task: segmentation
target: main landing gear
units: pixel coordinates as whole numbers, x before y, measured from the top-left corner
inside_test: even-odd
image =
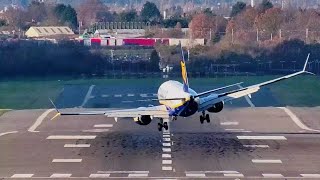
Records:
[[[163,122],[163,119],[161,118],[159,123],[158,124],[158,130],[161,131],[162,131],[163,127],[165,130],[168,130],[168,123],[167,122]]]
[[[206,114],[205,111],[202,111],[202,115],[200,115],[200,123],[203,124],[205,120],[206,121],[208,122],[206,123],[210,123],[210,118],[209,114]]]

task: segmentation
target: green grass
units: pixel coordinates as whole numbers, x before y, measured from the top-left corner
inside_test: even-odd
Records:
[[[11,110],[5,109],[0,109],[0,116],[1,116],[7,112]]]
[[[59,81],[56,79],[52,78],[44,80],[34,79],[24,79],[0,81],[0,109],[23,109],[46,108],[51,107],[48,98],[56,99],[66,84],[83,85],[89,85],[93,84],[97,85],[101,85],[138,87],[148,85],[159,86],[165,79],[118,79],[66,79]],[[313,76],[301,76],[274,84],[269,86],[274,95],[281,103],[293,106],[320,106],[320,81],[319,77]],[[195,79],[190,79],[191,86],[199,86],[204,85],[208,86],[216,84],[222,85],[226,85],[238,82],[245,82],[242,86],[246,86],[272,79],[277,76],[263,76],[247,77],[243,76],[241,77],[211,78]]]

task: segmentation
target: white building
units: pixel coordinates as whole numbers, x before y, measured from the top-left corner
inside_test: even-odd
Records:
[[[74,33],[69,27],[65,26],[52,26],[42,27],[38,27],[32,26],[34,27],[30,27],[25,34],[28,38],[41,37],[47,37],[59,35],[65,35],[67,36],[74,35]]]

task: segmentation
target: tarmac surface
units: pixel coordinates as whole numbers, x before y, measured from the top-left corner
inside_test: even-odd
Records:
[[[99,179],[199,179],[203,178],[212,179],[302,179],[306,178],[320,179],[320,108],[238,107],[228,106],[219,114],[210,114],[211,123],[200,124],[198,114],[188,118],[180,118],[176,121],[170,122],[168,131],[161,132],[157,130],[157,119],[147,126],[139,126],[130,119],[119,119],[116,123],[114,119],[101,116],[65,116],[50,120],[56,114],[55,110],[30,110],[10,111],[0,117],[0,179],[71,179]],[[242,101],[247,102],[243,97]]]

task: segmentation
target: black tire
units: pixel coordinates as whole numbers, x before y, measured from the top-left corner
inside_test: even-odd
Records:
[[[165,122],[163,124],[164,129],[167,130],[168,130],[168,124],[169,123]]]
[[[206,119],[207,123],[210,123],[210,118],[209,114],[206,114]]]
[[[200,119],[200,123],[203,124],[204,122],[204,118],[201,114]]]
[[[161,131],[162,131],[163,125],[160,123],[158,123],[158,130]]]

